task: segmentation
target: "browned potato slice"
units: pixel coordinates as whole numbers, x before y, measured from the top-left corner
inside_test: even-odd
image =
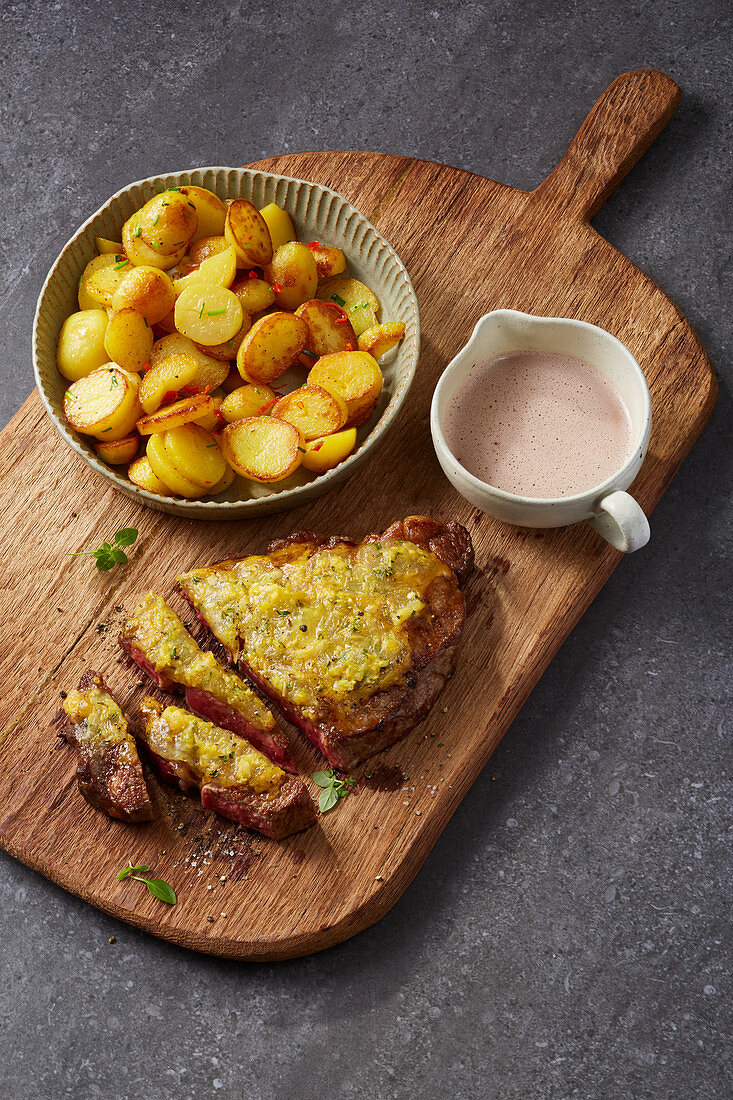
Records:
[[[237,355],[237,366],[245,381],[270,383],[280,377],[295,361],[307,343],[309,331],[305,321],[291,313],[276,312],[263,317],[254,324],[243,340]]]
[[[317,272],[319,281],[343,273],[346,268],[346,257],[342,249],[334,247],[322,245],[318,242],[313,242],[308,246],[316,262]]]
[[[228,241],[236,251],[237,266],[245,268],[268,265],[272,257],[272,244],[267,224],[257,209],[247,200],[239,199],[233,201],[227,210],[224,233]]]
[[[191,357],[197,361],[198,366],[196,378],[191,382],[201,389],[212,391],[221,386],[228,373],[228,363],[221,362],[206,353],[188,337],[176,332],[160,338],[154,345],[150,358],[151,367],[156,366],[158,362],[173,354]],[[242,384],[240,378],[237,384]]]
[[[267,225],[271,237],[273,252],[283,244],[298,239],[291,217],[287,211],[273,202],[262,208],[260,213]]]
[[[175,494],[188,498],[195,498],[205,495],[205,489],[185,476],[174,464],[165,449],[164,442],[165,433],[161,432],[151,435],[147,443],[146,455],[153,471],[157,478]]]
[[[222,444],[225,458],[232,468],[243,477],[263,483],[277,482],[289,476],[300,465],[304,449],[302,437],[296,428],[287,422],[266,416],[258,416],[235,421],[224,430]]]
[[[405,324],[401,322],[386,322],[368,329],[358,337],[358,348],[372,355],[375,359],[379,359],[392,349],[405,337]]]
[[[182,475],[209,493],[225,474],[227,465],[215,437],[197,423],[189,423],[165,432],[163,439],[163,446],[166,454],[172,464]]]
[[[321,386],[308,384],[280,398],[269,411],[269,416],[287,421],[297,428],[306,441],[330,435],[344,427],[348,418],[346,402],[338,394],[329,392]]]
[[[251,322],[250,315],[243,311],[243,320],[239,331],[230,339],[219,344],[205,346],[201,345],[195,345],[204,353],[222,363],[228,364],[235,359],[241,344],[246,334],[250,330]]]
[[[377,324],[377,317],[380,307],[378,299],[365,284],[351,277],[340,275],[328,279],[319,285],[316,296],[320,300],[331,300],[344,309],[348,316],[357,337],[371,327]]]
[[[205,416],[197,420],[196,423],[208,431],[213,432],[223,425],[224,419],[222,407],[225,396],[222,390],[218,390],[210,395],[214,406],[211,412]]]
[[[166,271],[175,267],[182,260],[186,253],[187,244],[183,244],[173,253],[169,255],[150,246],[142,236],[142,229],[139,223],[139,216],[140,212],[136,212],[124,225],[122,231],[122,238],[125,256],[136,266],[152,266]]]
[[[261,279],[246,276],[233,284],[231,288],[240,301],[245,312],[252,314],[260,313],[271,306],[275,300],[275,294],[270,284]]]
[[[140,440],[139,436],[136,432],[115,441],[99,441],[94,444],[94,449],[101,459],[111,465],[129,464],[137,456]]]
[[[230,366],[229,372],[221,384],[221,388],[225,394],[229,394],[242,385],[242,378],[236,366]]]
[[[112,297],[111,308],[116,311],[129,307],[133,308],[144,317],[148,324],[152,325],[162,320],[174,306],[176,297],[172,280],[163,270],[149,266],[134,267],[129,264]]]
[[[228,393],[222,405],[222,412],[225,419],[230,422],[259,415],[265,406],[272,406],[278,399],[276,394],[269,386],[262,384],[247,384],[239,387]],[[240,383],[242,377],[238,376]]]
[[[75,430],[105,441],[119,440],[131,433],[142,411],[138,398],[139,377],[111,363],[94,371],[73,383],[65,393],[63,406],[66,419]]]
[[[351,427],[326,437],[306,442],[303,458],[303,466],[312,472],[319,474],[324,473],[340,464],[354,449],[356,442],[356,428]]]
[[[57,346],[57,365],[61,374],[70,381],[75,381],[107,363],[109,358],[104,346],[104,339],[108,323],[108,315],[104,309],[89,309],[74,313],[67,318],[62,326]]]
[[[147,455],[144,455],[132,462],[128,469],[128,476],[132,482],[140,488],[161,495],[173,495],[171,490],[154,472]]]
[[[109,319],[104,339],[104,346],[111,361],[129,371],[140,372],[149,359],[153,345],[153,334],[144,317],[132,307],[121,309],[113,313]]]
[[[308,326],[310,336],[305,349],[300,358],[301,364],[311,367],[319,357],[339,351],[357,350],[357,339],[347,315],[336,303],[311,299],[297,308],[296,315],[302,318]]]
[[[275,253],[270,264],[265,267],[265,277],[273,288],[277,305],[282,309],[294,310],[302,303],[316,296],[318,281],[316,265],[313,255],[305,245],[295,241],[282,245]]]
[[[180,193],[195,207],[198,218],[198,226],[192,238],[193,243],[201,239],[222,236],[224,232],[226,209],[221,199],[208,189],[192,185],[187,185],[180,188]]]
[[[165,397],[172,393],[177,393],[186,386],[193,384],[197,380],[198,363],[194,357],[181,353],[172,353],[165,358],[159,360],[144,376],[140,384],[139,397],[142,407],[146,414],[151,414],[159,409]]]
[[[189,260],[192,265],[197,266],[210,257],[222,252],[231,247],[225,236],[210,236],[198,238],[191,245],[189,251]]]
[[[154,413],[139,419],[136,424],[137,430],[142,435],[151,435],[172,429],[198,420],[206,416],[216,408],[216,403],[209,395],[200,394],[182,399],[159,409]]]
[[[123,254],[123,248],[122,243],[96,235],[95,240],[95,246],[99,255],[110,254]]]
[[[238,333],[243,324],[243,310],[237,297],[229,290],[221,286],[198,283],[192,283],[178,296],[175,308],[175,318],[177,330],[197,343],[208,347],[228,341]]]
[[[225,250],[218,252],[204,260],[189,274],[177,280],[174,285],[176,296],[195,283],[200,284],[230,287],[236,277],[236,265],[234,249],[229,245]]]
[[[236,478],[237,475],[233,468],[227,463],[225,463],[226,469],[224,476],[220,480],[220,481],[211,488],[208,495],[216,495],[229,488]]]
[[[325,356],[316,363],[308,375],[308,384],[320,385],[334,393],[338,393],[346,402],[348,413],[347,427],[357,427],[366,422],[371,415],[375,404],[381,393],[383,381],[381,371],[376,361],[370,354],[360,351],[335,353]]]
[[[78,295],[81,309],[98,308],[110,308],[115,290],[132,266],[124,255],[116,254],[105,254],[93,258],[87,265],[80,279]]]
[[[176,253],[182,246],[187,247],[198,227],[198,216],[194,204],[177,189],[171,189],[154,196],[139,211],[138,224],[141,230],[141,235],[146,244],[158,253],[168,255]]]

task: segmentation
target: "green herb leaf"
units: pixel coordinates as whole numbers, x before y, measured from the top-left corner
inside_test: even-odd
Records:
[[[118,880],[122,880],[136,873],[146,871],[150,869],[149,865],[134,865],[130,862],[127,867],[126,867],[116,875]]]
[[[312,772],[312,778],[317,785],[322,788],[318,801],[321,814],[332,810],[339,800],[348,796],[351,787],[356,783],[356,779],[352,777],[346,777],[342,780],[337,777],[332,768],[325,771]]]
[[[313,781],[320,787],[326,788],[330,786],[332,782],[333,772],[319,771],[312,774]]]
[[[147,880],[143,879],[150,893],[160,900],[169,905],[175,905],[177,902],[177,897],[175,892],[171,885],[162,879],[153,879]]]
[[[322,790],[318,800],[320,812],[325,813],[332,809],[337,803],[340,797],[332,785],[329,788]]]
[[[138,530],[134,528],[123,528],[116,532],[114,538],[114,542],[119,546],[128,546],[133,544],[136,540],[138,536]]]
[[[100,571],[107,571],[111,569],[117,564],[127,565],[129,560],[121,547],[131,545],[137,539],[138,533],[137,529],[131,528],[123,528],[116,533],[114,537],[115,546],[106,541],[99,547],[93,550],[72,553],[68,556],[92,556],[95,560],[95,564]]]
[[[115,547],[112,550],[110,555],[114,562],[126,565],[129,560],[127,556],[121,548]]]

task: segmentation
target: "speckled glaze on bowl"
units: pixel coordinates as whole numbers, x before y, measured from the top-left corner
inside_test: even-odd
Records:
[[[114,484],[121,492],[153,508],[191,518],[211,520],[238,519],[286,510],[323,494],[352,475],[367,460],[392,425],[412,383],[417,366],[420,337],[417,298],[406,270],[393,248],[346,198],[322,185],[254,170],[212,167],[149,177],[121,189],[84,223],[65,246],[50,271],[38,299],[33,332],[34,371],[39,392],[54,425],[66,442],[94,471]],[[223,199],[245,197],[259,208],[272,201],[287,208],[303,241],[316,239],[345,249],[349,272],[371,286],[381,303],[381,319],[405,322],[406,334],[391,362],[383,365],[384,389],[373,418],[358,431],[356,450],[335,469],[317,477],[301,469],[284,482],[271,487],[238,480],[215,499],[203,501],[158,496],[134,486],[123,473],[103,463],[94,452],[92,442],[78,435],[67,425],[61,408],[66,383],[56,368],[56,346],[62,322],[77,309],[77,286],[85,266],[95,253],[95,235],[118,241],[123,222],[161,189],[189,184],[206,187]],[[291,385],[302,383],[302,374]]]

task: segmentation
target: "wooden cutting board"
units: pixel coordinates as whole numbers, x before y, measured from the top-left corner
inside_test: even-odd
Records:
[[[624,342],[638,358],[650,385],[654,422],[648,457],[631,491],[650,513],[712,412],[717,387],[704,349],[684,317],[656,285],[596,233],[587,222],[662,129],[678,105],[680,89],[661,72],[639,71],[620,76],[597,102],[559,166],[530,194],[451,167],[403,157],[357,152],[315,152],[272,158],[254,167],[328,184],[359,207],[396,248],[413,278],[421,310],[423,345],[416,381],[394,429],[368,469],[317,503],[275,517],[228,524],[199,524],[138,507],[94,475],[57,437],[34,392],[2,434],[3,616],[0,757],[0,843],[11,854],[104,911],[176,943],[214,954],[247,959],[283,959],[338,943],[381,918],[402,894],[554,654],[622,558],[586,525],[544,533],[505,526],[467,505],[443,478],[432,450],[427,416],[432,392],[442,369],[469,336],[478,317],[495,307],[575,317],[603,326]],[[468,619],[456,674],[428,718],[402,742],[357,769],[357,791],[307,832],[277,845],[201,809],[198,801],[151,782],[159,817],[152,825],[125,826],[90,808],[77,792],[73,754],[54,737],[60,690],[74,686],[87,666],[101,670],[132,713],[143,690],[117,653],[117,630],[139,594],[153,587],[181,607],[173,593],[176,574],[200,563],[262,551],[271,538],[300,527],[360,536],[413,512],[465,523],[476,544],[477,569],[467,588]],[[67,552],[96,546],[124,525],[141,530],[130,568],[100,575],[88,558],[68,557]],[[130,858],[175,885],[180,902],[167,908],[137,883],[114,878]],[[293,734],[296,763],[305,775],[323,764],[300,736]]]

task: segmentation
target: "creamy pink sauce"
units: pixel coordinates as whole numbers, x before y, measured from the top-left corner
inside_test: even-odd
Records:
[[[446,412],[443,432],[451,452],[471,474],[497,488],[528,497],[568,496],[595,487],[621,467],[631,454],[633,436],[629,411],[615,387],[598,368],[580,358],[551,352],[524,351],[499,356],[475,366],[458,390]]]

